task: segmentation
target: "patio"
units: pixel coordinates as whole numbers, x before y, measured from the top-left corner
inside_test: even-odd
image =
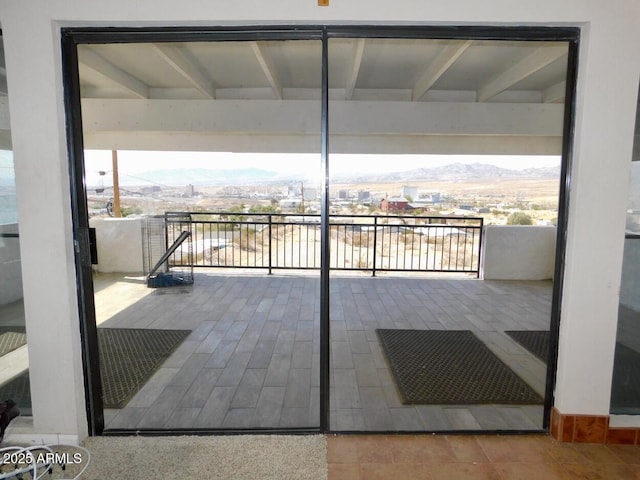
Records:
[[[122,410],[105,410],[105,429],[218,429],[315,427],[319,425],[319,276],[311,274],[289,274],[269,275],[198,269],[192,289],[178,293],[161,293],[146,287],[142,277],[127,277],[121,274],[96,274],[94,278],[97,323],[101,327],[168,329],[192,329],[192,333]],[[402,405],[376,335],[376,328],[472,330],[488,347],[539,394],[544,397],[546,366],[503,332],[507,330],[545,330],[550,327],[551,281],[487,281],[464,275],[411,275],[375,277],[342,274],[331,276],[331,367],[330,424],[333,431],[541,430],[543,405],[514,406],[510,405]]]

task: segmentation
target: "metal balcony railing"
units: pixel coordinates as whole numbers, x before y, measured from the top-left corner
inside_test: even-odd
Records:
[[[335,270],[371,271],[373,275],[381,271],[434,272],[462,272],[479,274],[479,268],[483,222],[483,218],[400,215],[330,215],[330,269]],[[299,270],[320,269],[320,215],[252,214],[208,212],[198,213],[168,212],[165,216],[166,244],[170,245],[185,229],[191,232],[189,249],[191,253],[181,250],[176,251],[169,260],[169,264],[198,267],[251,268],[274,270],[294,269]],[[185,215],[189,215],[190,221],[185,221]]]

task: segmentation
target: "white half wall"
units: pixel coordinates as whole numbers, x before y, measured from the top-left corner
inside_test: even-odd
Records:
[[[143,258],[142,219],[138,218],[92,218],[89,225],[96,229],[96,240],[98,259],[97,271],[105,273],[109,272],[138,273],[143,272]]]
[[[545,280],[553,278],[555,259],[556,227],[549,226],[489,225],[484,227],[482,262],[482,275],[485,280]]]
[[[9,237],[0,237],[0,305],[4,305],[22,299],[23,294],[20,251],[19,238]],[[0,233],[18,233],[18,224],[0,225]]]

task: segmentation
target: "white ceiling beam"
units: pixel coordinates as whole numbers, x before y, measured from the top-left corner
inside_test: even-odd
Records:
[[[159,55],[164,60],[173,68],[192,84],[199,91],[208,98],[215,99],[215,90],[213,82],[205,76],[199,68],[190,60],[184,54],[180,47],[156,44],[154,44],[154,48]]]
[[[276,97],[276,99],[281,100],[283,99],[282,86],[276,70],[265,48],[264,42],[252,41],[251,45],[257,60],[266,78]]]
[[[412,92],[412,101],[417,101],[423,98],[426,93],[463,53],[472,43],[472,41],[466,41],[462,42],[452,42],[444,47],[438,56],[427,68],[416,82]]]
[[[204,135],[193,132],[175,132],[168,136],[165,132],[84,132],[84,145],[86,149],[107,150],[181,151],[277,153],[317,153],[320,160],[320,144],[317,134],[300,135],[296,134],[283,134],[279,135],[213,134]],[[500,155],[560,155],[562,151],[562,137],[516,136],[409,135],[388,137],[383,136],[341,135],[332,138],[331,153],[367,154],[458,154],[477,155],[481,154]]]
[[[308,115],[309,101],[239,100],[166,100],[82,99],[83,123],[87,131],[191,132],[203,134],[286,134],[320,134],[320,117]],[[397,135],[506,135],[551,136],[562,135],[563,113],[564,106],[560,104],[529,104],[430,102],[413,102],[331,101],[332,121],[332,135],[353,134],[391,137]]]
[[[500,72],[491,80],[477,89],[477,102],[484,102],[543,68],[567,53],[567,46],[551,46],[538,48],[518,62],[512,65],[504,71]]]
[[[103,76],[131,93],[140,99],[145,99],[149,97],[149,87],[138,79],[127,73],[111,63],[99,54],[87,48],[83,48],[79,53],[79,61],[85,67]]]
[[[542,95],[542,101],[545,103],[552,103],[557,102],[565,98],[566,90],[566,81],[561,81],[543,90]]]
[[[362,38],[357,41],[354,45],[353,54],[353,58],[350,71],[349,72],[345,88],[345,99],[349,101],[352,97],[359,73],[363,57],[366,39]]]

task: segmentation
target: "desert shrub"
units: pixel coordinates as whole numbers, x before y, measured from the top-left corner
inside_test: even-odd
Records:
[[[532,217],[527,214],[523,212],[515,212],[510,214],[507,220],[507,225],[533,225],[533,221]]]
[[[139,215],[143,213],[142,209],[138,207],[121,207],[121,215],[122,217],[126,217],[132,215]]]
[[[354,266],[360,269],[365,270],[369,269],[370,267],[369,263],[366,259],[362,258],[356,261]]]
[[[256,232],[252,229],[247,228],[242,230],[239,239],[239,243],[241,248],[247,252],[256,250]]]
[[[281,212],[277,205],[274,205],[273,203],[269,205],[254,205],[248,208],[249,213],[254,214],[268,214],[272,213],[276,214]]]
[[[368,247],[372,246],[373,237],[368,234],[369,233],[364,233],[360,231],[354,231],[354,232],[346,234],[344,240],[347,245],[351,245],[357,247]]]

